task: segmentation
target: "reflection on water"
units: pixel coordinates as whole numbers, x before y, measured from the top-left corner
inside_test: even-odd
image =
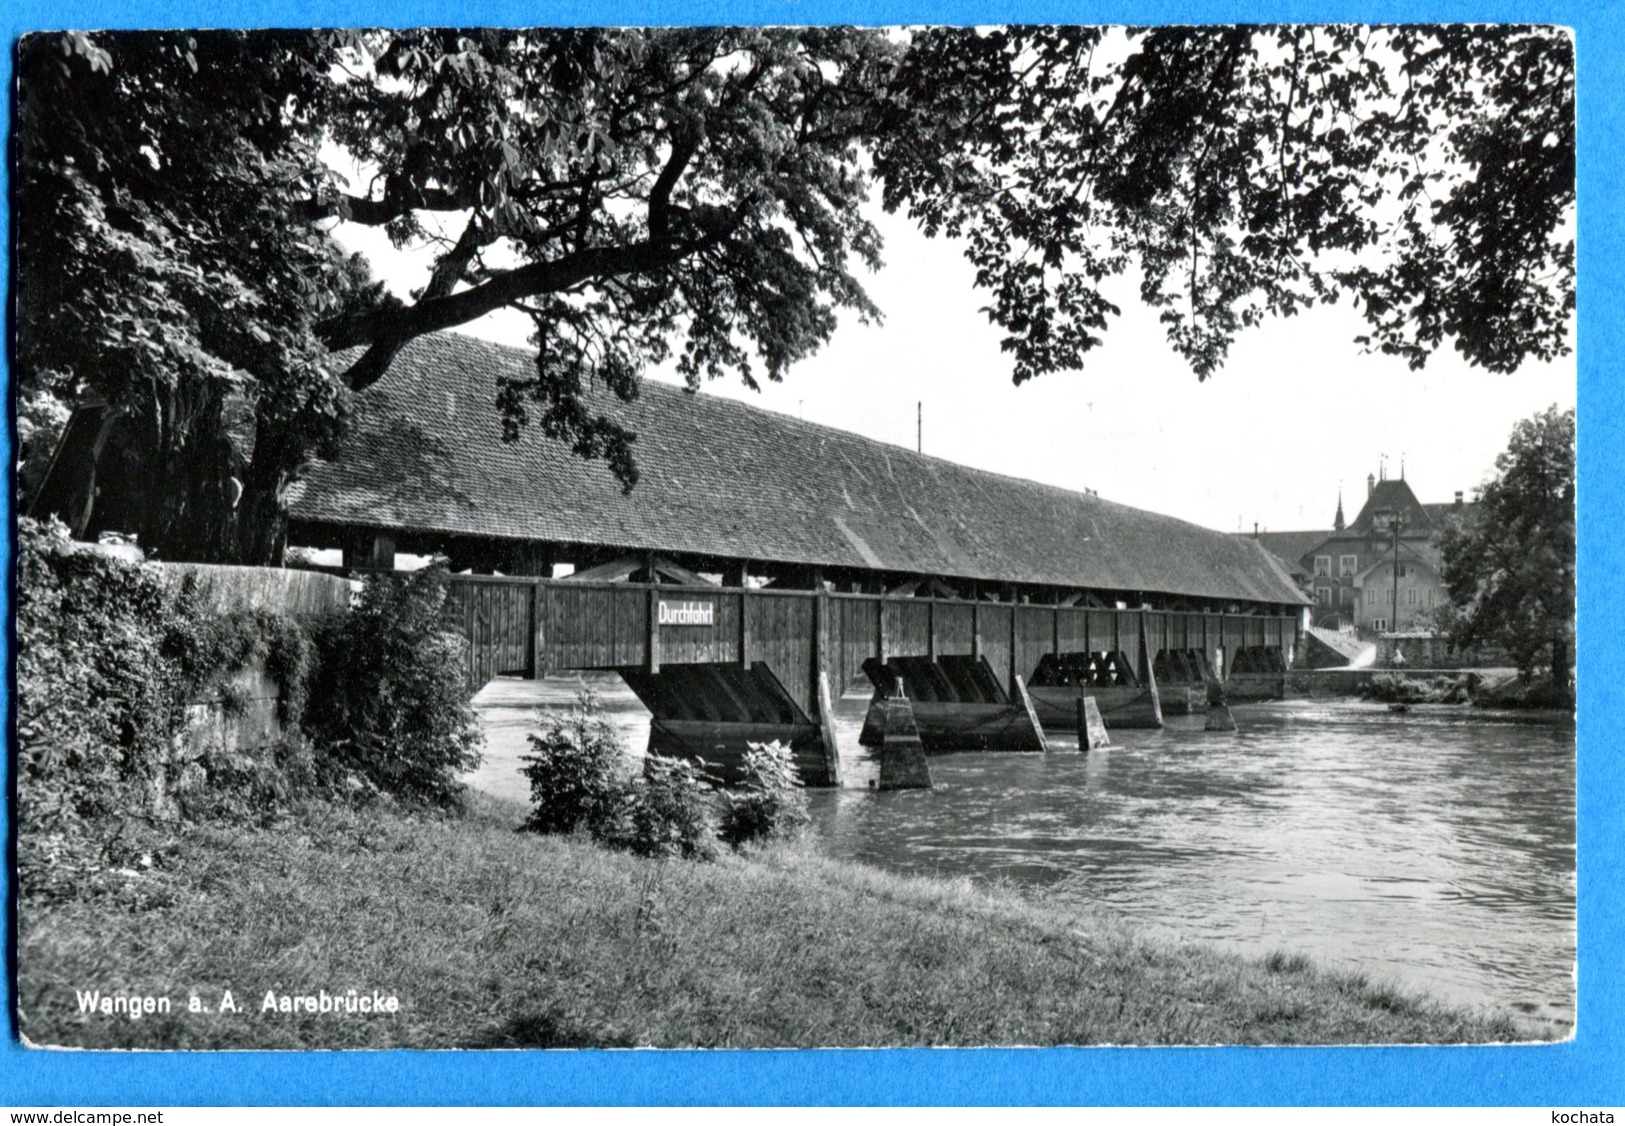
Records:
[[[1147,932],[1175,939],[1215,942],[1244,952],[1301,951],[1332,967],[1357,968],[1460,1003],[1511,1008],[1566,1029],[1575,1018],[1574,726],[1502,720],[1462,708],[1417,708],[1398,716],[1379,705],[1319,700],[1236,707],[1240,735],[1207,735],[1200,717],[1172,717],[1164,730],[1112,732],[1113,748],[1081,755],[1068,732],[1051,732],[1050,754],[963,754],[932,757],[935,790],[884,794],[867,789],[878,767],[857,742],[867,698],[851,693],[836,704],[844,789],[813,792],[815,826],[827,851],[897,871],[1011,878],[1063,899],[1103,903]],[[516,768],[538,711],[570,702],[578,681],[573,677],[534,684],[499,680],[479,696],[488,737],[486,763],[470,780],[477,787],[522,800],[526,791]],[[633,750],[647,742],[648,715],[615,676],[590,677]]]

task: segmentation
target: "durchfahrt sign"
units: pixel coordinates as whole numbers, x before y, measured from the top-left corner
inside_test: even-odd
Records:
[[[658,604],[658,623],[662,626],[712,626],[714,622],[714,604],[707,601],[669,601],[661,600]]]

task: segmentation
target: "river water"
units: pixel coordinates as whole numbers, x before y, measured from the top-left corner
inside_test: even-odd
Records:
[[[1457,707],[1416,707],[1403,715],[1357,701],[1299,700],[1235,707],[1239,735],[1206,734],[1202,717],[1171,717],[1162,731],[1117,731],[1110,749],[1079,754],[1074,734],[1052,731],[1049,754],[957,754],[931,757],[934,790],[880,794],[867,788],[877,766],[857,741],[868,696],[852,692],[835,705],[844,788],[813,793],[814,828],[827,852],[898,872],[1004,878],[1041,889],[1042,895],[1103,905],[1150,936],[1215,944],[1245,953],[1302,952],[1328,968],[1353,969],[1457,1003],[1513,1010],[1562,1037],[1575,1017],[1575,729],[1572,722],[1536,722]],[[537,683],[497,680],[477,698],[487,735],[486,763],[469,780],[475,787],[522,801],[527,795],[517,768],[540,711],[570,704],[580,682],[574,675]],[[647,742],[648,714],[615,675],[586,675],[631,748],[640,752]]]

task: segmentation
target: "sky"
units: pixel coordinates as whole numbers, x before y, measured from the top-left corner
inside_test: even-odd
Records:
[[[1350,521],[1365,497],[1367,475],[1401,470],[1422,502],[1444,502],[1487,481],[1515,423],[1550,406],[1573,407],[1577,399],[1574,355],[1550,364],[1530,362],[1510,376],[1472,368],[1446,345],[1418,372],[1397,358],[1365,353],[1354,341],[1364,324],[1352,307],[1323,308],[1241,333],[1224,368],[1202,383],[1168,345],[1155,311],[1140,304],[1131,278],[1107,292],[1121,310],[1081,372],[1052,374],[1016,386],[968,264],[956,242],[924,237],[905,217],[885,215],[876,205],[871,216],[885,237],[884,268],[860,277],[885,316],[883,325],[865,326],[848,316],[823,351],[791,368],[783,381],[754,392],[733,378],[709,382],[701,393],[717,394],[913,449],[919,409],[924,452],[971,466],[1076,490],[1225,531],[1329,529],[1341,490]],[[378,275],[402,296],[428,279],[427,254],[395,250],[378,230],[346,225],[334,232],[344,246],[367,255]],[[501,343],[526,346],[530,321],[519,313],[496,313],[457,330]],[[654,371],[649,376],[681,383],[674,371]]]

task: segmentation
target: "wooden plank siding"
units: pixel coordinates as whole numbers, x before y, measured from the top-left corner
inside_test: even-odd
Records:
[[[1229,667],[1238,652],[1246,646],[1245,633],[1245,619],[1235,615],[1222,615],[1222,641],[1226,655],[1226,676],[1228,676]]]
[[[985,657],[995,676],[1005,683],[1008,692],[1011,661],[1011,623],[1014,607],[1006,603],[985,603],[978,604],[976,611],[981,640],[980,654]]]
[[[1085,650],[1091,652],[1111,651],[1117,648],[1116,633],[1116,615],[1114,611],[1094,609],[1084,611],[1087,627],[1087,643]]]
[[[967,602],[934,601],[935,656],[968,656],[973,654],[974,643],[973,639],[975,604]]]
[[[882,608],[877,599],[834,595],[832,602],[837,632],[832,645],[834,665],[830,677],[832,692],[838,697],[863,679],[862,662],[879,651],[878,632]]]
[[[1055,651],[1059,653],[1090,651],[1091,647],[1089,643],[1089,610],[1068,607],[1058,609],[1055,633],[1056,643]]]
[[[886,655],[923,655],[929,653],[930,614],[929,599],[895,598],[882,601]]]
[[[1013,692],[1013,676],[1018,676],[1024,680],[1030,680],[1033,672],[1044,655],[1052,651],[1054,635],[1054,609],[1050,607],[1027,605],[1018,605],[1014,608],[1016,620],[1015,665],[1008,689]]]
[[[647,589],[624,585],[603,587],[555,585],[550,605],[552,637],[544,641],[549,669],[600,669],[644,665],[648,659],[649,618]],[[487,582],[486,578],[458,577],[454,582]]]
[[[1116,642],[1114,648],[1122,652],[1138,678],[1142,678],[1139,618],[1142,611],[1113,611]]]
[[[813,595],[800,593],[756,592],[744,596],[750,618],[751,649],[748,655],[749,662],[766,661],[792,697],[811,714],[816,714],[816,682],[812,672],[813,656]]]
[[[448,592],[448,612],[455,626],[469,641],[468,672],[472,682],[482,684],[499,675],[533,672],[533,649],[530,633],[532,591],[529,583],[510,583],[452,584]]]
[[[683,594],[682,601],[705,603],[712,606],[714,624],[710,627],[663,627],[661,631],[661,664],[693,664],[725,661],[739,663],[739,627],[740,599],[719,591],[711,596]]]
[[[981,656],[1009,691],[1016,675],[1028,680],[1047,653],[1122,651],[1136,670],[1140,669],[1140,617],[1153,649],[1204,649],[1211,661],[1222,644],[1229,664],[1244,646],[1278,646],[1285,663],[1298,636],[1295,616],[1214,614],[1068,607],[911,597],[620,583],[582,583],[550,579],[454,575],[448,593],[447,621],[470,641],[468,673],[476,687],[499,675],[541,676],[553,670],[647,668],[653,654],[661,665],[766,662],[790,696],[810,715],[816,715],[818,672],[828,671],[833,691],[846,692],[862,679],[862,663],[872,656]],[[665,625],[651,631],[651,613],[664,600],[710,605],[711,625]]]

